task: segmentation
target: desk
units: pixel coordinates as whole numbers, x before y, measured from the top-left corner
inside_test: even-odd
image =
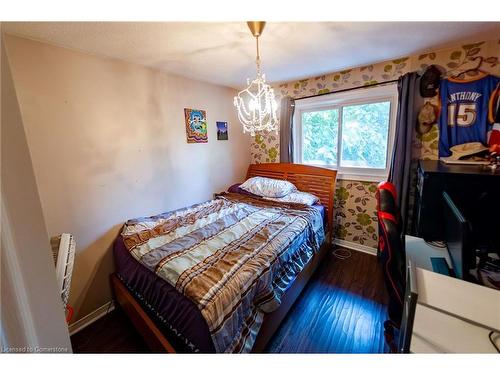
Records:
[[[417,267],[415,271],[418,294],[418,298],[413,325],[410,349],[411,353],[498,353],[489,340],[488,335],[491,330],[500,331],[500,291],[439,274]],[[497,346],[500,346],[500,334],[494,333],[493,339]]]
[[[490,330],[467,323],[450,315],[444,314],[423,305],[417,304],[415,315],[415,320],[413,326],[412,339],[410,349],[411,353],[497,353],[495,349],[490,342],[488,337]],[[500,333],[494,336],[497,345],[500,346]]]
[[[424,239],[407,235],[405,237],[405,245],[406,257],[411,260],[414,266],[431,271],[433,271],[432,263],[431,262],[431,258],[443,258],[447,261],[448,268],[452,269],[452,264],[448,253],[447,248],[441,248],[430,245],[425,242]]]

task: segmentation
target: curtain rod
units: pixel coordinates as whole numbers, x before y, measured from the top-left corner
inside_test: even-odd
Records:
[[[393,79],[395,80],[386,81],[368,85],[360,86],[333,91],[319,94],[311,95],[294,99],[295,101],[316,97],[344,92],[358,89],[367,88],[375,86],[384,85],[392,83],[398,82],[398,79]]]

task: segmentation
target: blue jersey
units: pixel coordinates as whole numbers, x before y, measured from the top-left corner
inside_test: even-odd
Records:
[[[493,104],[500,90],[499,88],[500,78],[491,75],[487,75],[482,77],[464,81],[466,80],[443,79],[440,84],[440,105],[439,128],[440,133],[439,140],[439,157],[446,157],[451,155],[450,147],[460,144],[472,142],[480,142],[485,145],[487,144],[487,134],[491,127],[494,121],[494,113]]]

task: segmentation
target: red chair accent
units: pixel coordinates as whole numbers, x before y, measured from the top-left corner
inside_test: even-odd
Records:
[[[378,185],[377,192],[377,214],[379,222],[379,256],[383,265],[385,282],[389,297],[388,312],[389,320],[384,323],[385,330],[384,334],[388,343],[392,350],[396,349],[394,342],[394,328],[399,329],[402,315],[404,293],[406,284],[405,275],[405,254],[403,237],[401,225],[401,216],[398,208],[396,204],[396,190],[393,184],[389,182],[383,182]]]

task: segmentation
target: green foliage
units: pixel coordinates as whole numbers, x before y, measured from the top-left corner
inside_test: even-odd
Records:
[[[393,60],[391,61],[395,64],[399,64],[408,60],[410,58],[406,57],[403,57],[405,58],[401,58]]]
[[[386,161],[390,107],[390,102],[381,102],[343,107],[342,130],[342,155],[341,166],[352,167],[385,168]],[[316,164],[336,165],[338,156],[337,144],[338,140],[339,111],[336,109],[311,112],[305,112],[302,117],[303,139],[303,161],[307,163]]]
[[[338,119],[339,115],[338,110],[325,110],[313,112],[304,112],[302,118],[303,140],[303,161],[307,163],[316,164],[336,164],[337,160]]]
[[[349,167],[385,168],[386,164],[386,160],[390,109],[390,102],[375,103],[349,106],[343,108],[342,151],[342,156],[341,165]]]
[[[436,126],[433,126],[430,131],[421,136],[422,141],[425,142],[430,142],[438,138],[439,132],[438,134],[438,130]]]
[[[278,154],[278,152],[276,148],[273,147],[269,149],[268,154],[268,155],[271,160],[275,160]]]
[[[336,238],[341,239],[346,239],[348,233],[347,229],[341,226],[337,226],[336,234]]]
[[[336,199],[341,201],[345,201],[349,198],[349,194],[348,190],[344,187],[339,187],[336,191]]]
[[[363,226],[367,226],[367,225],[371,224],[372,221],[369,215],[365,213],[358,213],[357,216],[356,221]]]

